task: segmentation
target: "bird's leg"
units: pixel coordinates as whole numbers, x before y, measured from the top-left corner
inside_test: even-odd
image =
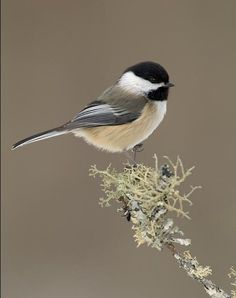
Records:
[[[124,151],[125,156],[126,156],[129,161],[129,163],[130,161],[132,165],[136,165],[136,162],[133,158],[128,151]]]
[[[133,159],[135,162],[136,164],[136,160],[137,154],[138,152],[142,152],[144,148],[142,147],[144,147],[142,143],[135,145],[132,150],[133,152]]]
[[[143,144],[142,143],[135,145],[132,149],[133,155],[132,157],[128,151],[124,151],[124,153],[125,155],[132,164],[132,165],[136,166],[134,165],[137,165],[136,159],[137,155],[137,152],[139,152],[143,151]]]

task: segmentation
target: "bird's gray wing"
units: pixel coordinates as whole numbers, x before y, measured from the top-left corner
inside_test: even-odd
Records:
[[[131,122],[135,120],[140,116],[141,112],[144,107],[147,100],[143,97],[137,98],[130,98],[129,96],[125,95],[118,97],[109,98],[109,103],[106,97],[107,93],[104,93],[104,101],[101,95],[98,100],[92,102],[79,113],[69,122],[65,124],[64,128],[70,130],[78,128],[87,127],[94,127],[110,125],[120,125]]]

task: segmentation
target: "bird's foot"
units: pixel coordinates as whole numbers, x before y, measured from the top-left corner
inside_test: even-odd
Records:
[[[135,145],[132,150],[133,152],[133,159],[135,162],[136,163],[137,154],[138,152],[142,152],[144,150],[144,146],[141,142],[140,144]]]
[[[142,151],[144,150],[143,146],[144,148],[143,143],[142,145],[141,143],[136,145],[131,149],[133,150],[131,150],[133,154],[132,155],[127,151],[124,152],[125,155],[131,163],[133,165],[131,166],[136,166],[137,164],[136,157],[137,159],[137,153]]]
[[[124,153],[126,157],[128,160],[128,162],[132,165],[130,166],[129,164],[125,166],[128,168],[134,166],[136,166],[137,163],[136,162],[128,151],[125,151]]]
[[[142,152],[144,149],[144,144],[142,143],[135,145],[132,150],[134,152]]]

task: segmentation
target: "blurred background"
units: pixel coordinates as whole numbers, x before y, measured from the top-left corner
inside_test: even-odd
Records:
[[[168,251],[159,252],[144,246],[137,249],[132,237],[131,225],[116,212],[116,207],[100,209],[97,199],[102,196],[98,181],[88,176],[89,167],[96,163],[99,169],[106,168],[109,162],[120,169],[126,158],[121,154],[111,154],[98,151],[81,140],[68,136],[60,137],[33,144],[13,152],[9,149],[15,141],[40,131],[54,127],[67,121],[116,80],[125,68],[140,61],[151,60],[161,63],[168,71],[176,87],[171,90],[166,117],[160,127],[145,143],[145,150],[137,156],[141,162],[152,165],[154,152],[161,158],[166,155],[173,159],[180,155],[186,167],[197,165],[193,175],[186,183],[186,192],[192,184],[204,187],[193,195],[194,206],[191,210],[192,221],[183,220],[180,224],[186,236],[192,239],[191,251],[202,265],[210,265],[214,273],[212,279],[219,285],[229,291],[229,282],[227,274],[231,265],[236,265],[235,215],[236,203],[235,174],[236,158],[235,121],[236,98],[235,94],[236,44],[235,38],[236,18],[236,2],[215,0],[182,0],[178,1],[156,0],[139,1],[25,0],[4,0],[3,5],[3,52],[2,151],[3,155],[2,204],[2,238],[3,298],[124,297],[207,297],[201,286],[187,277],[178,267]]]

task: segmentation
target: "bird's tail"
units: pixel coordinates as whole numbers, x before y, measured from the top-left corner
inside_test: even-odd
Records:
[[[64,128],[63,129],[63,125],[62,127],[60,127],[48,130],[34,135],[19,141],[12,146],[12,150],[13,150],[19,147],[35,142],[40,141],[45,139],[54,137],[68,133],[69,131]]]

